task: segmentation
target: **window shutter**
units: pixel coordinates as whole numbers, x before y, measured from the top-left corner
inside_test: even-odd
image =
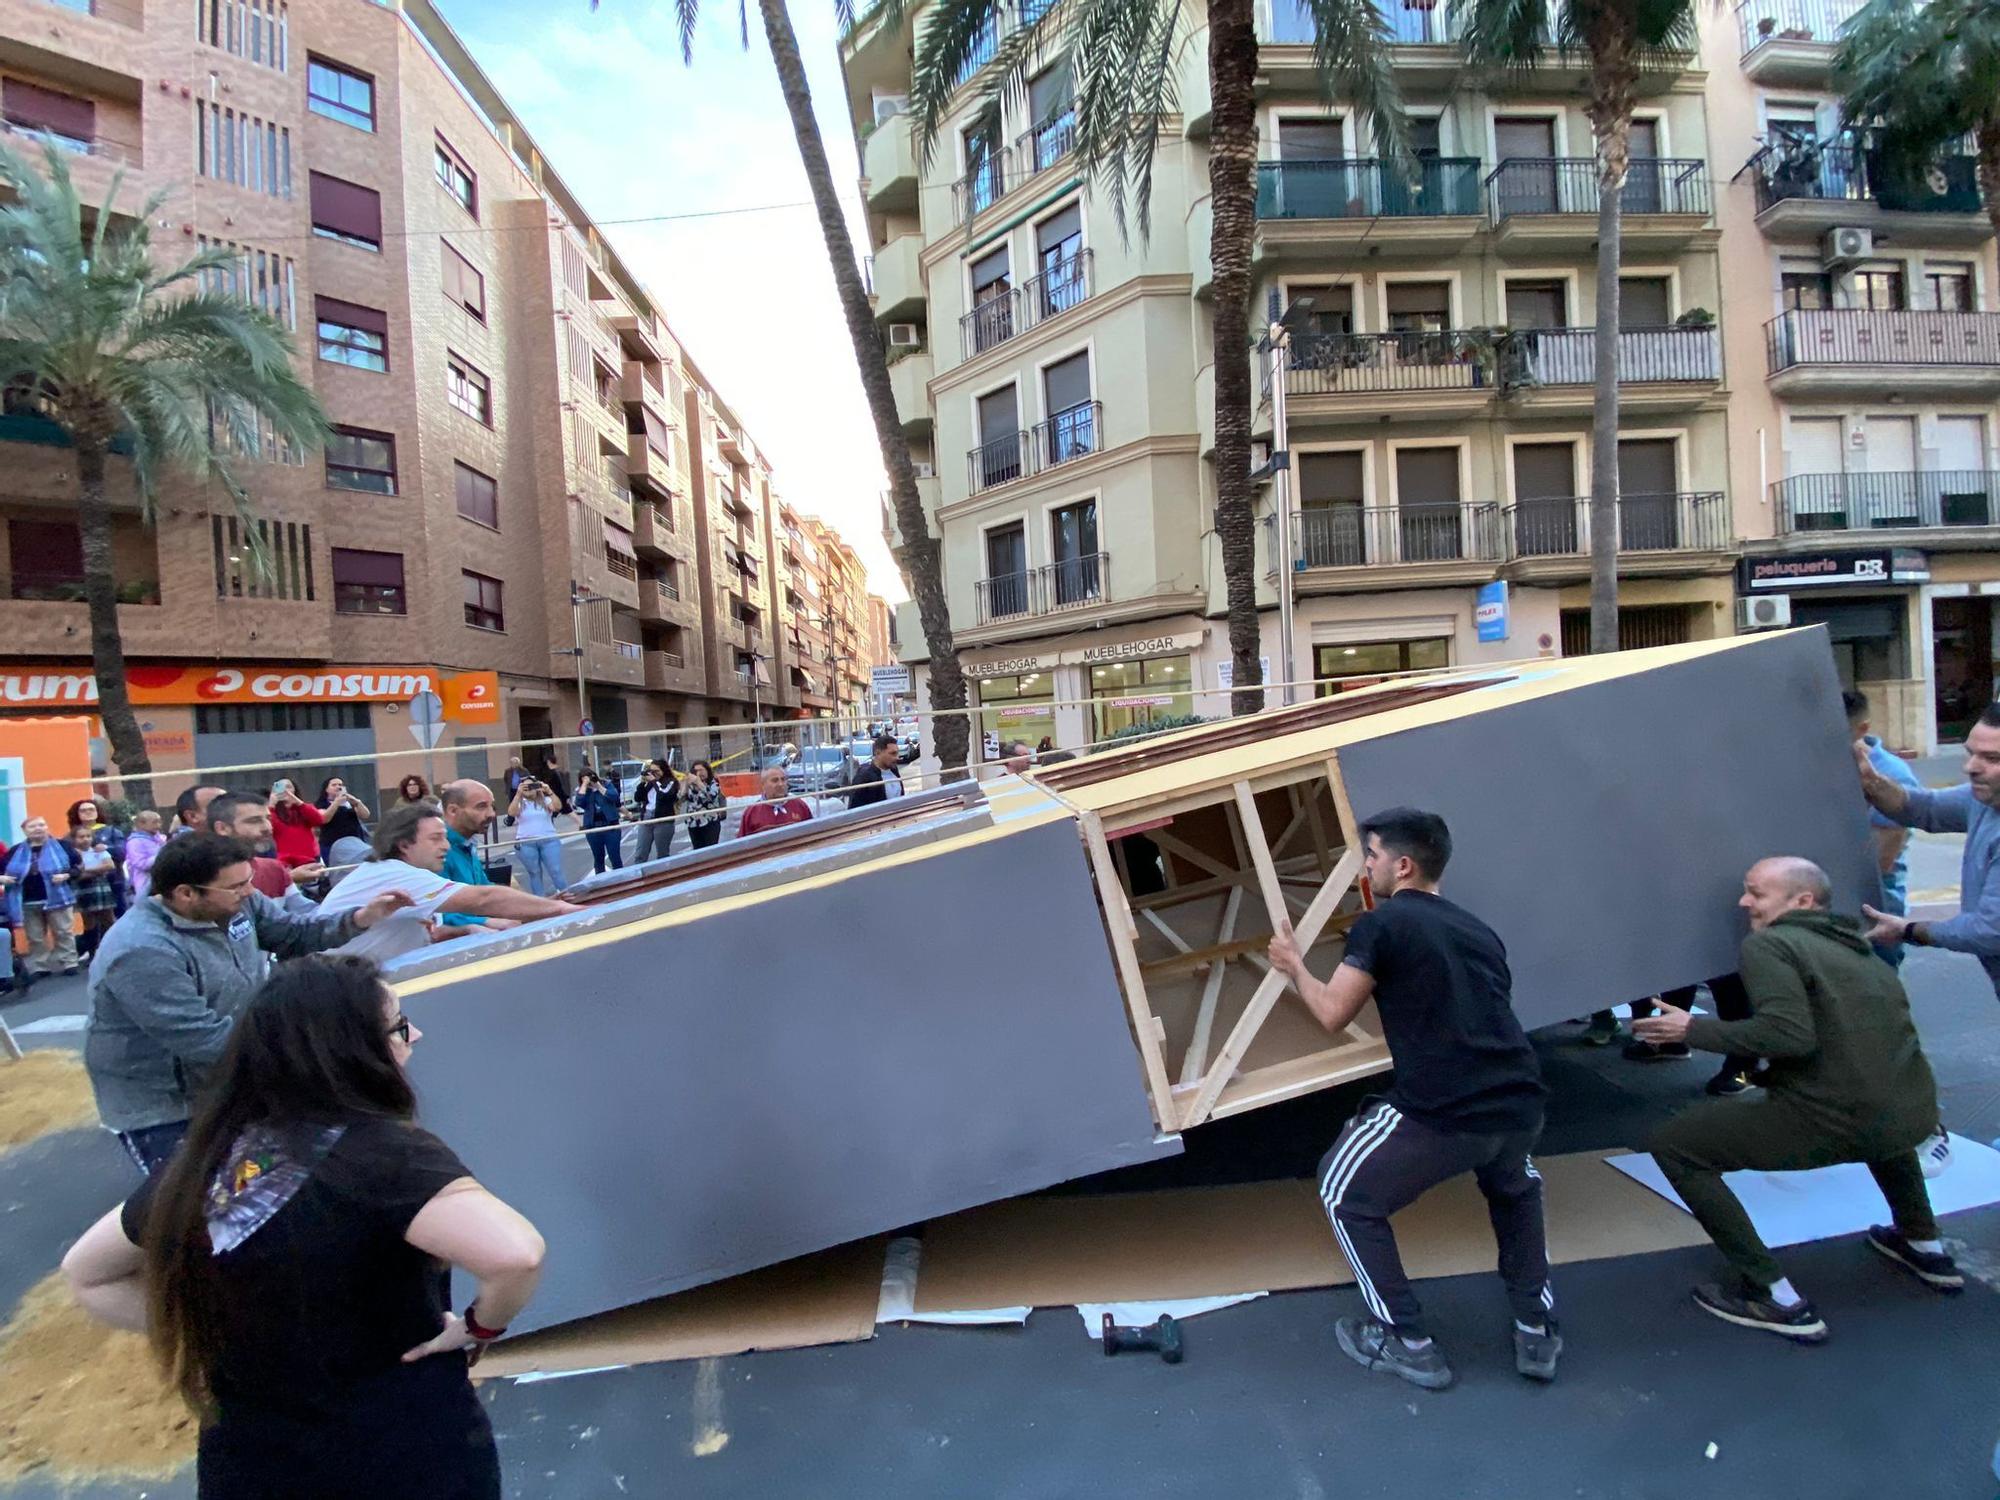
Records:
[[[642,408],[647,444],[656,453],[671,463],[670,433],[663,419],[651,410]]]
[[[387,313],[325,296],[315,296],[316,317],[320,320],[337,323],[377,334],[386,338],[388,331]]]
[[[9,122],[25,127],[46,129],[69,138],[86,141],[95,141],[95,102],[49,89],[12,77],[0,81],[0,106]]]
[[[331,558],[334,581],[338,584],[402,588],[404,583],[404,560],[402,554],[352,549],[333,548]]]
[[[317,172],[310,172],[310,187],[312,221],[314,225],[347,236],[380,245],[382,236],[380,195],[374,190]]]

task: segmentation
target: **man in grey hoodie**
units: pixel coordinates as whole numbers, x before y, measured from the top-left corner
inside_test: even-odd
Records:
[[[1826,1325],[1809,1302],[1790,1285],[1723,1176],[1731,1170],[1794,1171],[1845,1163],[1865,1163],[1892,1210],[1893,1224],[1869,1230],[1869,1246],[1939,1292],[1960,1292],[1964,1279],[1943,1249],[1915,1148],[1937,1120],[1936,1088],[1897,973],[1877,957],[1859,923],[1830,911],[1831,884],[1821,867],[1797,857],[1763,859],[1747,873],[1741,899],[1752,929],[1741,946],[1739,968],[1752,1010],[1748,1020],[1726,1021],[1667,1006],[1663,1014],[1635,1021],[1634,1033],[1654,1042],[1682,1041],[1703,1050],[1769,1058],[1761,1098],[1704,1100],[1681,1112],[1656,1133],[1649,1148],[1670,1183],[1739,1273],[1739,1286],[1701,1285],[1693,1293],[1699,1307],[1724,1321],[1815,1344],[1827,1338]]]

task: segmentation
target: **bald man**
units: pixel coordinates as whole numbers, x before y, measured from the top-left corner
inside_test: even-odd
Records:
[[[447,834],[448,847],[443,872],[448,878],[466,885],[487,885],[492,884],[477,844],[497,816],[493,792],[486,783],[475,778],[451,781],[439,789],[440,804]],[[444,913],[439,920],[446,927],[480,927],[487,931],[498,931],[520,925],[516,919],[465,913]]]
[[[1747,873],[1740,902],[1752,929],[1741,946],[1739,969],[1752,1011],[1747,1020],[1726,1021],[1673,1008],[1634,1023],[1634,1033],[1651,1042],[1681,1041],[1703,1050],[1769,1058],[1762,1095],[1705,1100],[1682,1112],[1658,1131],[1649,1146],[1664,1175],[1737,1271],[1737,1285],[1704,1284],[1693,1291],[1698,1306],[1724,1321],[1812,1344],[1828,1337],[1824,1320],[1784,1275],[1722,1175],[1732,1170],[1793,1171],[1852,1162],[1865,1163],[1892,1210],[1894,1225],[1868,1231],[1869,1246],[1936,1292],[1959,1293],[1963,1277],[1943,1250],[1916,1150],[1937,1120],[1936,1086],[1913,1025],[1905,992],[1895,971],[1876,957],[1860,922],[1831,912],[1831,885],[1823,869],[1802,858],[1763,859]]]

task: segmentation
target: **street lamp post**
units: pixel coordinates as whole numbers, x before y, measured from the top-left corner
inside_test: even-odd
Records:
[[[609,597],[590,593],[572,580],[570,600],[573,620],[573,649],[552,651],[552,655],[574,657],[579,707],[579,733],[583,725],[592,723],[587,697],[585,640],[583,622],[583,610],[590,605],[609,601]],[[595,765],[594,734],[583,735],[585,764]]]
[[[1288,438],[1285,374],[1290,337],[1288,309],[1286,320],[1271,323],[1267,338],[1273,411],[1273,444],[1272,465],[1276,527],[1280,692],[1280,706],[1292,705],[1294,689],[1294,563],[1291,508],[1291,472]]]

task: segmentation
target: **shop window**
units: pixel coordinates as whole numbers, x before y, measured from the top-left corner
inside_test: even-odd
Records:
[[[1390,642],[1316,645],[1314,653],[1315,696],[1324,697],[1370,685],[1388,674],[1445,668],[1450,665],[1450,641],[1445,637]]]
[[[1192,712],[1192,660],[1186,655],[1090,667],[1089,684],[1093,707],[1093,743],[1123,731],[1167,719],[1185,716]]]
[[[999,759],[1005,744],[1018,738],[1037,748],[1046,740],[1054,746],[1054,674],[1046,670],[1032,673],[979,679],[977,684],[984,759]]]

